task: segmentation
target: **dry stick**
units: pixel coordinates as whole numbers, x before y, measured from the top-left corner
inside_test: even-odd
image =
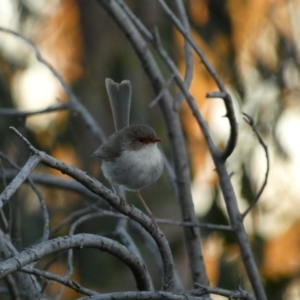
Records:
[[[151,219],[144,214],[138,209],[128,204],[121,198],[110,190],[105,187],[97,180],[87,175],[87,173],[72,166],[55,159],[43,152],[39,151],[31,145],[29,141],[16,129],[14,127],[10,127],[26,144],[30,150],[35,155],[39,156],[42,163],[50,167],[61,171],[62,173],[67,174],[81,183],[91,191],[102,197],[113,207],[124,214],[129,216],[141,224],[152,236],[156,242],[161,254],[164,266],[163,271],[163,283],[162,290],[173,290],[174,284],[174,264],[172,255],[169,244],[162,231],[157,227],[153,228]]]
[[[0,31],[11,34],[20,38],[24,41],[31,46],[34,51],[37,60],[46,66],[54,76],[59,82],[69,99],[70,103],[70,108],[82,117],[82,118],[97,140],[101,143],[106,141],[105,135],[100,127],[92,117],[88,111],[80,102],[76,96],[69,87],[66,83],[62,77],[43,57],[33,42],[21,34],[9,29],[0,26]]]
[[[184,83],[185,84],[187,89],[189,89],[193,76],[193,53],[191,45],[190,45],[186,39],[184,39],[185,64],[185,68]],[[191,39],[190,26],[187,14],[183,4],[182,0],[175,0],[175,5],[179,15],[181,22]],[[176,96],[174,100],[174,108],[177,110],[184,99],[184,94],[180,91]]]
[[[56,112],[58,111],[70,109],[70,104],[68,103],[64,103],[62,104],[50,106],[47,108],[41,110],[31,111],[21,111],[17,109],[8,108],[4,108],[0,109],[0,116],[15,117],[27,117],[34,116],[34,115],[47,113]]]
[[[42,173],[38,172],[35,172],[30,174],[25,183],[28,183],[28,179],[31,179],[36,183],[43,185],[47,187],[56,188],[62,189],[66,191],[77,193],[83,197],[84,197],[93,201],[93,202],[97,202],[102,200],[102,204],[108,206],[104,199],[93,193],[76,181],[74,180],[59,178],[56,176]],[[12,179],[11,180],[18,174],[14,171],[7,171],[5,172],[7,180],[8,179]]]
[[[256,135],[260,145],[261,145],[265,153],[267,166],[264,180],[257,194],[252,202],[242,215],[243,220],[250,211],[256,204],[261,196],[267,184],[268,179],[269,175],[270,165],[269,154],[267,145],[264,143],[263,139],[258,131],[255,126],[253,120],[248,114],[244,113],[243,114],[243,118],[245,122],[249,124]]]
[[[173,99],[167,90],[159,103],[168,132],[173,153],[174,165],[176,177],[176,181],[178,188],[178,195],[182,217],[184,221],[195,223],[197,222],[190,187],[190,174],[187,151],[184,140],[180,119],[177,112],[173,108]],[[131,43],[145,70],[145,73],[148,77],[157,96],[161,90],[165,85],[165,81],[149,48],[139,31],[140,30],[132,20],[130,16],[115,1],[97,0],[107,11],[119,26]],[[201,239],[199,230],[195,227],[191,228],[184,228],[185,246],[186,246],[192,278],[193,282],[200,282],[204,284],[208,284],[201,247]],[[121,4],[126,7],[125,3]]]
[[[27,178],[31,175],[29,175],[26,179],[34,192],[37,196],[39,200],[41,207],[43,216],[44,224],[43,231],[42,240],[47,240],[49,237],[49,225],[50,221],[49,220],[49,216],[45,200],[42,193],[36,186],[34,182],[31,178]],[[9,157],[0,152],[0,157],[1,157],[7,161],[11,166],[20,171],[21,169],[17,164],[12,161]]]
[[[0,208],[2,208],[4,204],[6,204],[10,198],[22,184],[24,182],[35,167],[40,161],[41,159],[39,155],[34,154],[32,155],[31,155],[29,159],[21,170],[18,174],[12,181],[4,190],[0,196]]]
[[[98,293],[95,291],[93,291],[82,286],[76,282],[72,280],[66,279],[64,277],[42,270],[37,269],[30,267],[25,267],[21,269],[18,271],[34,275],[38,277],[42,277],[48,280],[54,281],[62,284],[70,288],[79,293],[86,295],[93,296],[91,295],[95,295]]]

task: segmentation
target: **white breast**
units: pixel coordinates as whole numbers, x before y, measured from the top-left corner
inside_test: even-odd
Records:
[[[161,152],[155,143],[151,143],[139,150],[126,150],[122,152],[121,156],[117,158],[115,162],[107,161],[103,161],[102,170],[106,178],[111,182],[116,184],[123,185],[126,189],[136,191],[150,185],[158,179],[162,173],[163,169],[163,160]]]

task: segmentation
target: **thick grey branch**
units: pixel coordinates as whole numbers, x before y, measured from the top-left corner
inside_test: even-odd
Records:
[[[55,252],[72,248],[77,248],[81,249],[85,247],[92,247],[109,253],[117,257],[125,263],[131,270],[135,278],[139,290],[150,290],[147,279],[147,273],[145,265],[134,255],[130,252],[122,245],[115,241],[99,236],[91,234],[79,234],[77,235],[60,237],[52,240],[45,241],[21,252],[13,257],[5,261],[0,263],[0,279],[11,273],[18,270],[27,265],[38,260],[47,255]]]

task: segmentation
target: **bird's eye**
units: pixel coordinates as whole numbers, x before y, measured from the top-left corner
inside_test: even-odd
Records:
[[[139,140],[138,141],[142,143],[146,142],[145,141],[145,139],[141,137],[137,139]]]

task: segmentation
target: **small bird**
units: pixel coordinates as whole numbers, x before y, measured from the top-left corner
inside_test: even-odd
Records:
[[[161,176],[164,166],[162,153],[157,144],[162,141],[151,127],[141,124],[128,125],[129,121],[129,114],[131,95],[131,86],[129,81],[124,81],[120,84],[114,82],[110,79],[106,79],[106,85],[113,113],[116,132],[108,138],[108,141],[102,145],[94,152],[92,156],[102,159],[102,164],[101,168],[104,175],[112,185],[121,185],[127,190],[136,192],[139,199],[142,203],[150,216],[154,221],[153,215],[140,194],[140,190],[152,184]]]
[[[121,185],[127,190],[134,191],[138,191],[152,184],[159,178],[163,171],[163,158],[157,143],[161,141],[161,139],[157,137],[153,129],[148,126],[140,124],[137,124],[126,127],[110,136],[107,142],[98,148],[92,155],[103,159],[101,168],[105,177],[113,184]]]

